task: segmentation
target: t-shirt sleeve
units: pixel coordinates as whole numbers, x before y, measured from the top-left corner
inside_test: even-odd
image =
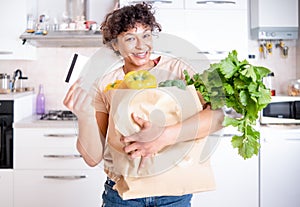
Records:
[[[104,94],[102,90],[100,84],[100,80],[96,81],[95,82],[93,85],[93,105],[95,109],[96,113],[97,112],[109,113],[107,107],[107,102],[104,96]]]

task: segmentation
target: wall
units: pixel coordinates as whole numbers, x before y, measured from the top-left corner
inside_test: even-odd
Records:
[[[272,54],[268,55],[264,59],[259,52],[259,42],[254,40],[249,40],[248,47],[249,54],[255,54],[256,58],[254,59],[250,59],[249,62],[254,65],[257,65],[266,67],[273,71],[275,75],[275,80],[276,94],[287,95],[287,88],[289,81],[296,78],[297,74],[297,56],[299,59],[299,51],[297,52],[299,45],[296,40],[290,40],[284,41],[285,45],[289,47],[288,57],[283,57],[281,52],[279,48],[275,48],[274,44],[273,46]],[[298,67],[299,69],[299,64]]]
[[[8,73],[12,75],[16,69],[22,69],[23,75],[29,77],[26,84],[27,86],[31,86],[35,88],[35,92],[37,92],[39,84],[44,84],[44,91],[46,98],[46,110],[53,109],[63,109],[64,107],[62,103],[64,96],[66,93],[69,86],[68,84],[64,82],[74,53],[78,53],[85,56],[90,56],[98,49],[96,48],[38,48],[37,54],[38,54],[37,60],[33,61],[24,61],[20,60],[10,61],[0,61],[0,69],[1,73]]]

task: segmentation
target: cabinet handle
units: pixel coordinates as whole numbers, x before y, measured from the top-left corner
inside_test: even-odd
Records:
[[[59,139],[59,137],[63,138],[76,137],[76,134],[44,134],[44,137],[58,137]]]
[[[200,54],[211,55],[215,55],[218,54],[216,55],[222,54],[226,54],[229,52],[225,51],[199,51],[196,53]]]
[[[81,158],[82,156],[77,154],[63,155],[53,155],[49,154],[51,155],[45,155],[42,157],[49,158]]]
[[[207,4],[211,3],[218,4],[236,4],[236,2],[232,1],[223,1],[221,0],[217,1],[211,0],[207,0],[205,1],[197,1],[196,4]]]
[[[174,2],[171,0],[147,0],[149,1],[145,1],[145,2],[150,4],[157,3],[164,3],[171,4]],[[135,4],[143,2],[144,1],[132,1],[133,4]]]
[[[0,55],[10,55],[14,53],[11,51],[0,51]]]
[[[84,179],[88,177],[85,175],[78,175],[66,176],[50,175],[45,175],[44,178],[47,179],[51,179],[66,180],[73,180]]]
[[[287,138],[284,140],[291,141],[300,141],[300,138]]]

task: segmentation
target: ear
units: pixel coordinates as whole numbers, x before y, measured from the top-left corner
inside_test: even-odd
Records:
[[[114,49],[114,51],[118,52],[119,50],[118,45],[116,39],[115,41],[112,41],[111,46],[112,44],[112,48]]]

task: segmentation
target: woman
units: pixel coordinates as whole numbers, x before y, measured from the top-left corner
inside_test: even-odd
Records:
[[[105,191],[103,194],[103,206],[109,207],[136,206],[161,206],[186,207],[190,206],[191,197],[190,193],[182,195],[177,194],[171,195],[163,192],[155,196],[149,191],[149,196],[141,197],[130,199],[122,199],[117,190],[122,189],[120,178],[115,171],[114,163],[106,143],[108,129],[112,123],[109,123],[110,117],[109,111],[110,107],[110,102],[104,92],[105,87],[107,84],[123,78],[130,71],[146,70],[154,74],[159,81],[170,79],[184,79],[183,70],[187,70],[190,74],[195,73],[188,65],[176,59],[168,57],[160,56],[153,59],[151,55],[153,48],[153,33],[161,31],[161,26],[157,23],[149,5],[144,3],[131,6],[126,6],[108,14],[101,26],[104,44],[109,46],[124,59],[124,65],[101,78],[96,84],[97,95],[94,99],[85,91],[80,87],[80,83],[76,82],[69,90],[64,100],[64,104],[77,115],[78,119],[79,132],[77,144],[78,149],[87,164],[91,166],[96,166],[103,158],[105,167],[105,171],[108,175],[108,179],[105,185]],[[207,107],[206,109],[196,114],[183,122],[163,128],[156,127],[155,123],[151,123],[133,114],[132,119],[142,128],[139,132],[126,137],[121,137],[121,140],[124,144],[124,151],[130,159],[140,158],[143,160],[154,155],[165,147],[173,145],[177,143],[206,137],[210,133],[220,129],[223,118],[223,112],[219,111],[214,111]],[[185,133],[181,133],[182,128],[191,129]],[[147,186],[144,186],[146,190],[143,190],[145,195],[147,195]],[[158,68],[163,68],[166,70],[158,70]],[[142,136],[143,140],[139,140]],[[145,179],[141,177],[137,179]]]

